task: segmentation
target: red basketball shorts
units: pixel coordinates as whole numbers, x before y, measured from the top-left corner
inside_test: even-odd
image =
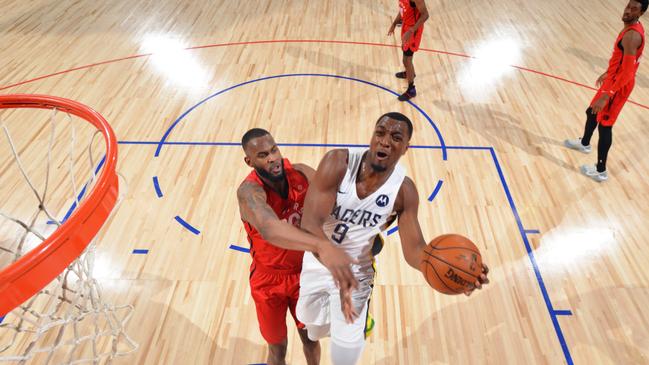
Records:
[[[402,49],[404,52],[409,51],[415,52],[418,51],[420,45],[423,32],[423,24],[409,39],[408,41],[402,43]],[[404,35],[412,26],[406,26],[405,23],[402,27],[402,40]]]
[[[260,270],[258,266],[250,278],[251,293],[256,306],[257,317],[262,337],[270,344],[276,344],[280,343],[287,338],[286,314],[288,309],[298,328],[304,328],[304,325],[296,319],[295,309],[299,295],[299,287],[300,273],[286,273]]]
[[[633,88],[634,84],[632,81],[619,90],[616,94],[611,97],[605,107],[597,115],[597,122],[602,124],[604,126],[613,126],[615,123]],[[590,107],[602,96],[602,89],[600,88],[591,102]]]

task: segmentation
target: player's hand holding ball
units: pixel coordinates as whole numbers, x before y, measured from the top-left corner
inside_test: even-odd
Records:
[[[482,263],[481,253],[472,241],[465,237],[457,234],[447,234],[436,237],[422,250],[422,256],[420,264],[420,269],[429,285],[441,293],[453,295],[463,293],[469,296],[476,288],[481,289],[482,285],[490,283],[487,275],[489,271],[488,267]]]

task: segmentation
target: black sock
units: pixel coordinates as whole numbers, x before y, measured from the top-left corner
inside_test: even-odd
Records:
[[[609,151],[612,144],[612,126],[602,126],[601,123],[598,127],[599,138],[598,147],[598,154],[597,171],[600,172],[606,171],[606,164],[608,151]]]
[[[409,89],[410,89],[414,88],[414,82],[410,82],[412,83],[409,83],[408,88]]]
[[[592,108],[589,107],[586,111],[587,116],[587,120],[584,129],[584,133],[581,140],[582,146],[586,146],[590,145],[590,140],[593,133],[597,126],[597,114],[592,114]]]

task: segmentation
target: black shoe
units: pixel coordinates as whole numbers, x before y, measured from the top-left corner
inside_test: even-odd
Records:
[[[395,77],[396,77],[400,79],[404,79],[408,78],[406,76],[406,72],[404,71],[399,72],[395,73]],[[413,78],[413,80],[415,76],[416,78],[416,74]]]
[[[401,101],[407,101],[413,98],[417,95],[416,90],[417,89],[413,86],[414,87],[408,88],[408,90],[398,97],[398,100]]]

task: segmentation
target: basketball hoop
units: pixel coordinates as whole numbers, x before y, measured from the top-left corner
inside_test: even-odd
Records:
[[[0,216],[18,225],[22,232],[19,240],[11,246],[0,245],[0,253],[7,252],[12,255],[11,262],[3,268],[0,260],[0,317],[8,317],[0,326],[0,361],[25,361],[45,353],[46,363],[58,357],[52,353],[66,346],[71,348],[64,363],[95,362],[104,357],[109,358],[134,351],[138,347],[122,330],[132,311],[131,306],[113,307],[103,302],[98,284],[91,276],[94,257],[94,244],[93,239],[109,216],[118,199],[118,176],[116,172],[117,152],[116,138],[109,124],[99,113],[80,103],[64,98],[42,95],[15,94],[0,96],[0,112],[7,110],[43,109],[51,110],[49,122],[52,128],[48,153],[47,170],[43,192],[37,191],[21,161],[20,155],[7,128],[2,125],[16,164],[39,202],[38,211],[28,223],[0,211]],[[73,205],[68,216],[60,222],[48,211],[45,200],[50,173],[52,147],[57,123],[56,116],[62,114],[71,120],[71,115],[81,118],[96,128],[88,146],[91,164],[94,164],[92,147],[94,136],[101,133],[105,146],[105,155],[97,170],[91,169],[90,176],[81,193],[77,195],[73,157],[70,151],[70,169],[68,173],[72,181],[74,194]],[[43,212],[57,229],[46,237],[43,231],[35,228],[36,217]],[[92,341],[92,354],[86,354],[80,359],[73,359],[84,341]],[[96,348],[100,338],[113,337],[110,351],[102,352]],[[87,335],[80,332],[78,325],[83,321],[94,322],[95,328]],[[30,250],[25,243],[31,234],[42,242]],[[130,350],[122,352],[115,343],[120,340],[125,340]],[[74,335],[63,335],[68,324],[74,324]],[[120,320],[115,313],[124,309],[129,313]],[[52,331],[58,333],[55,341],[45,340]],[[3,340],[8,337],[7,331],[14,332],[11,340],[6,346]],[[7,350],[12,348],[19,353],[4,358]],[[75,129],[73,125],[71,151],[75,148]],[[100,330],[97,326],[111,327],[106,331]],[[29,339],[19,338],[28,335],[34,337]]]

